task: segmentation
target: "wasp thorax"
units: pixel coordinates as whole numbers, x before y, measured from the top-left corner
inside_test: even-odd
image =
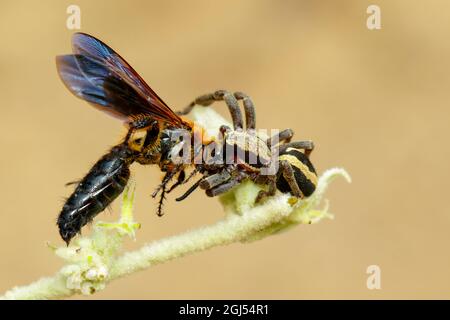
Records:
[[[146,139],[147,134],[147,130],[137,130],[132,133],[130,138],[129,141],[129,147],[133,150],[137,152],[142,152],[144,148],[144,143]]]

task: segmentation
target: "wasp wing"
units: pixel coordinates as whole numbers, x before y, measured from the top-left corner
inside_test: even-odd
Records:
[[[144,81],[138,74],[122,57],[101,41],[91,36],[81,33],[75,33],[72,39],[74,55],[57,56],[57,66],[59,75],[68,89],[78,97],[89,102],[97,108],[124,121],[130,121],[135,115],[147,114],[155,119],[179,126],[184,123]]]
[[[134,115],[147,113],[148,105],[148,101],[140,96],[136,91],[125,82],[109,74],[109,70],[103,65],[83,56],[75,55],[65,55],[57,57],[58,72],[62,80],[68,89],[76,96],[90,103],[98,109],[124,121],[130,121]]]

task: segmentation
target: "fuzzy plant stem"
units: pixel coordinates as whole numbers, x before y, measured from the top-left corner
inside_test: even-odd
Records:
[[[330,169],[320,177],[315,196],[311,197],[310,202],[293,205],[289,196],[285,194],[278,195],[264,204],[250,209],[240,214],[232,213],[213,225],[203,227],[178,235],[152,242],[135,251],[126,253],[114,258],[115,249],[111,250],[112,257],[104,257],[98,263],[93,263],[95,253],[89,250],[99,250],[105,255],[105,248],[114,248],[114,244],[109,243],[109,238],[114,239],[115,234],[105,234],[105,228],[112,227],[105,224],[95,230],[92,238],[80,239],[74,249],[68,248],[58,248],[60,257],[65,257],[71,264],[64,267],[53,277],[43,278],[27,286],[17,287],[5,293],[2,299],[49,299],[62,298],[77,294],[91,294],[105,286],[110,281],[147,268],[155,265],[218,246],[226,245],[237,242],[246,242],[260,239],[295,224],[311,224],[331,215],[325,210],[316,210],[312,209],[321,198],[330,181],[337,176],[343,176],[348,180],[350,179],[343,169]],[[254,189],[250,183],[242,187],[240,191],[246,196],[250,194],[255,195],[258,189]],[[78,254],[84,250],[88,253],[75,259],[71,255],[74,251]],[[123,221],[115,225],[129,229],[133,229]],[[102,277],[98,277],[102,268],[104,268]],[[124,206],[130,204],[124,199]],[[104,260],[112,260],[109,264]],[[101,243],[106,243],[103,248]]]
[[[127,253],[117,260],[111,271],[112,278],[118,278],[152,266],[157,264],[162,263],[194,253],[202,251],[218,246],[228,245],[237,242],[246,242],[251,239],[256,234],[289,218],[295,212],[290,204],[288,195],[280,195],[261,206],[257,206],[242,214],[230,214],[224,219],[212,225],[204,227],[171,237],[154,242],[136,251]],[[329,179],[342,174],[349,180],[349,178],[342,169],[332,169],[325,173],[321,178],[320,188],[326,188]],[[325,190],[318,189],[318,193],[323,193]],[[310,220],[312,222],[313,217],[308,217]],[[312,210],[308,213],[314,214]],[[325,217],[327,213],[323,212]]]

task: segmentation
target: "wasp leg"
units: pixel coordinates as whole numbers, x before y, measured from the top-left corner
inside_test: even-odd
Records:
[[[235,96],[229,92],[224,90],[219,90],[213,93],[203,95],[198,97],[185,108],[181,111],[177,112],[178,115],[184,115],[188,114],[192,110],[195,105],[209,106],[216,101],[224,101],[227,105],[232,118],[234,129],[242,129],[243,125],[243,121],[241,112],[239,106],[239,104]]]
[[[256,117],[255,108],[253,103],[250,97],[244,93],[240,92],[235,92],[234,95],[237,100],[242,100],[243,102],[246,120],[246,126],[247,130],[249,129],[253,129],[253,131],[256,127]]]
[[[239,184],[239,180],[237,179],[233,179],[225,183],[219,185],[211,189],[206,190],[206,192],[207,196],[212,197],[222,194],[228,191],[238,184]]]
[[[304,154],[308,157],[314,149],[314,145],[313,141],[309,140],[305,141],[298,141],[287,143],[281,146],[280,148],[280,152],[282,152],[289,148],[299,149],[303,149],[305,150]]]
[[[173,171],[166,172],[161,182],[152,194],[152,198],[155,198],[159,192],[160,191],[164,188],[165,188],[167,184],[175,175],[178,171],[177,170],[173,170]]]
[[[225,170],[222,171],[222,172],[214,174],[203,179],[200,184],[200,187],[205,190],[209,190],[230,180],[231,176],[229,172]]]
[[[182,184],[185,183],[186,179],[186,175],[184,170],[181,170],[178,175],[177,180],[177,182],[172,185],[167,192],[168,193],[169,193],[177,187]]]
[[[197,169],[196,167],[189,175],[189,176],[182,181],[181,184],[185,184],[191,180],[199,171],[198,167]],[[169,193],[175,186],[171,186],[173,187],[167,192]]]
[[[276,176],[272,176],[274,177],[270,177],[268,183],[267,183],[269,188],[268,189],[267,191],[261,190],[258,194],[257,198],[255,199],[255,203],[258,203],[267,197],[275,195],[276,191]]]
[[[292,195],[299,198],[303,198],[303,193],[302,193],[298,184],[295,178],[294,171],[291,165],[288,161],[284,160],[280,161],[280,167],[281,173],[289,185]]]
[[[165,198],[166,190],[166,186],[165,184],[162,188],[162,189],[159,202],[158,205],[157,214],[159,217],[163,216],[163,210],[162,212],[163,205]]]
[[[293,130],[291,129],[284,129],[277,134],[267,139],[266,144],[270,147],[277,144],[284,143],[289,143],[291,140],[294,134]],[[276,143],[277,141],[278,139],[278,143]]]
[[[165,195],[167,191],[166,186],[175,175],[178,171],[179,170],[172,170],[174,171],[167,172],[164,177],[161,183],[152,194],[152,197],[155,198],[157,194],[161,191],[160,199],[158,205],[157,213],[158,217],[163,215],[162,209],[165,198]]]

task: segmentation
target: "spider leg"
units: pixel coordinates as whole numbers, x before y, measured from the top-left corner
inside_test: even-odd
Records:
[[[227,182],[219,185],[211,189],[206,190],[206,192],[207,196],[212,197],[222,194],[228,191],[238,184],[239,184],[239,180],[235,178]]]
[[[182,110],[176,113],[179,115],[184,115],[188,114],[192,110],[195,105],[209,106],[216,101],[224,101],[227,105],[232,118],[234,129],[242,129],[243,123],[242,115],[240,110],[238,101],[235,96],[231,93],[225,90],[219,90],[212,93],[203,95],[198,97],[186,107]]]
[[[263,190],[261,190],[258,194],[257,198],[255,200],[256,204],[257,203],[261,201],[267,197],[275,195],[276,191],[276,176],[272,176],[274,177],[270,177],[267,183],[269,188],[268,189],[267,191]]]
[[[305,150],[304,154],[308,157],[314,149],[314,145],[313,141],[309,140],[305,140],[307,141],[299,141],[291,142],[284,144],[280,147],[280,154],[289,148],[299,149],[303,149]]]
[[[200,186],[202,189],[207,190],[211,189],[226,182],[230,180],[231,176],[229,172],[225,170],[222,170],[224,171],[212,175],[205,178],[201,181]]]
[[[256,116],[254,104],[249,96],[242,92],[235,92],[234,95],[237,100],[242,100],[243,102],[246,120],[246,126],[247,130],[252,129],[254,130],[256,127]]]
[[[294,134],[293,130],[291,129],[284,129],[277,134],[271,137],[266,140],[267,145],[270,147],[275,145],[277,140],[278,140],[278,144],[283,143],[289,143],[291,140]]]
[[[288,184],[291,190],[291,192],[295,197],[302,198],[304,197],[303,193],[302,193],[298,184],[295,178],[294,171],[291,165],[288,161],[284,160],[280,161],[280,167],[281,173]]]

